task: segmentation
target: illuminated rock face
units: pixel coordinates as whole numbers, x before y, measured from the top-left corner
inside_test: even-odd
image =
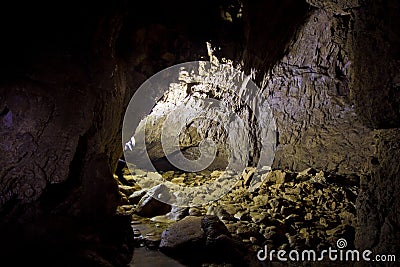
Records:
[[[275,166],[279,168],[293,169],[298,171],[312,166],[320,169],[334,171],[341,174],[358,173],[365,170],[365,163],[372,152],[370,145],[372,141],[370,130],[360,122],[350,98],[349,85],[349,73],[351,66],[350,55],[345,42],[348,32],[348,22],[321,9],[317,9],[311,13],[294,42],[288,47],[288,52],[272,69],[265,80],[265,93],[269,98],[277,123],[280,145],[275,159]],[[363,148],[354,150],[354,147]]]

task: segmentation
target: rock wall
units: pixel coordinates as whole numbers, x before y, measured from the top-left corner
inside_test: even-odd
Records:
[[[399,230],[400,220],[398,212],[400,206],[400,202],[398,196],[399,192],[400,172],[400,165],[398,161],[400,154],[400,130],[397,128],[388,130],[378,130],[374,131],[375,146],[374,157],[371,163],[370,172],[366,175],[362,177],[361,182],[360,194],[357,200],[357,210],[360,228],[356,237],[356,243],[359,248],[366,249],[372,249],[374,253],[381,254],[394,254],[398,253],[400,246],[400,235]]]
[[[313,0],[304,1],[286,0],[258,2],[243,1],[243,23],[236,17],[231,24],[226,16],[225,22],[217,23],[220,9],[214,0],[195,7],[148,2],[141,13],[134,1],[127,3],[117,2],[112,4],[67,2],[45,5],[18,2],[0,19],[5,38],[1,52],[3,74],[0,78],[0,216],[1,253],[17,260],[43,260],[49,254],[55,256],[51,260],[69,258],[61,252],[73,250],[76,257],[82,257],[82,250],[89,247],[85,254],[105,265],[123,265],[129,252],[129,222],[113,217],[117,204],[117,188],[111,175],[121,154],[120,131],[124,109],[134,89],[155,72],[176,63],[199,59],[206,55],[205,44],[210,38],[223,48],[220,54],[244,63],[245,70],[258,69],[257,81],[271,101],[279,132],[279,144],[274,167],[300,170],[309,167],[346,174],[355,173],[362,176],[362,188],[358,202],[359,229],[356,242],[359,247],[371,248],[378,252],[399,251],[398,194],[399,167],[398,128],[400,124],[399,95],[399,4],[394,0],[343,1]],[[99,255],[94,252],[100,243],[121,245]],[[131,12],[122,29],[123,13]],[[74,247],[81,242],[84,247]]]
[[[399,238],[400,216],[398,212],[400,206],[398,198],[400,191],[398,185],[400,175],[399,152],[399,125],[400,119],[399,68],[400,20],[398,16],[400,9],[400,4],[396,1],[367,1],[358,9],[354,10],[354,29],[351,36],[351,45],[354,64],[351,75],[351,88],[352,96],[357,106],[358,115],[365,125],[375,129],[374,134],[374,155],[370,162],[369,173],[363,177],[360,197],[357,204],[360,227],[356,240],[359,247],[364,248],[372,248],[374,252],[383,254],[396,253],[400,250]]]
[[[397,199],[399,192],[397,185],[399,175],[398,148],[399,96],[398,92],[399,56],[399,20],[397,15],[399,11],[399,4],[395,1],[321,1],[307,0],[309,4],[317,8],[305,13],[310,15],[299,28],[293,42],[289,42],[286,49],[278,63],[274,65],[262,47],[270,47],[274,40],[269,40],[262,33],[273,32],[258,25],[258,19],[247,15],[247,32],[259,33],[246,40],[250,43],[245,48],[250,49],[255,58],[260,59],[266,71],[259,67],[261,77],[266,72],[265,91],[271,101],[278,127],[280,146],[275,158],[275,168],[301,169],[307,166],[348,174],[353,172],[362,175],[362,185],[357,207],[360,227],[357,233],[356,243],[359,248],[372,249],[377,253],[393,253],[399,250],[398,241],[398,232],[400,219],[396,212],[399,206]],[[245,52],[244,59],[249,69],[255,62],[247,59]],[[281,33],[281,38],[286,37],[285,33]],[[292,13],[290,7],[286,13]]]
[[[27,5],[28,12],[19,10],[18,6],[13,7],[7,17],[12,24],[6,23],[12,28],[5,31],[11,35],[6,44],[8,49],[2,51],[5,60],[1,63],[6,71],[1,78],[0,93],[0,166],[0,233],[2,237],[0,252],[2,260],[18,265],[27,262],[44,266],[51,265],[79,265],[85,262],[89,265],[121,266],[130,261],[132,250],[130,239],[133,240],[128,219],[114,217],[119,198],[117,185],[113,178],[114,167],[121,153],[120,137],[123,112],[130,94],[127,84],[126,69],[123,62],[116,56],[115,45],[123,17],[119,4],[106,7],[99,5],[95,7],[61,2],[59,6]],[[106,249],[98,251],[103,245]],[[92,10],[87,15],[85,10]]]
[[[354,103],[350,100],[349,81],[349,71],[351,64],[349,50],[346,45],[347,36],[350,29],[350,18],[346,15],[336,15],[323,9],[311,9],[302,26],[287,46],[285,55],[267,72],[263,78],[262,84],[265,96],[269,98],[277,124],[277,128],[279,135],[279,144],[277,153],[275,157],[274,167],[295,170],[299,171],[312,166],[319,169],[338,172],[342,174],[359,173],[366,171],[365,163],[372,154],[370,130],[362,124],[357,115]],[[256,24],[250,19],[249,27],[255,27],[252,31],[259,32],[259,37],[253,37],[253,43],[262,44],[252,52],[263,51],[264,47],[259,39],[264,38],[263,30],[260,25]]]
[[[348,46],[348,37],[351,31],[351,22],[347,5],[344,12],[313,8],[304,3],[284,1],[279,4],[266,3],[260,4],[246,3],[243,8],[244,46],[242,53],[219,52],[220,56],[230,56],[238,62],[243,61],[245,70],[255,69],[257,71],[256,80],[264,91],[264,96],[268,98],[276,121],[279,138],[278,150],[275,157],[274,167],[300,171],[309,167],[345,174],[363,173],[367,171],[366,163],[372,155],[372,131],[364,125],[357,115],[357,109],[352,100],[350,92],[350,83],[351,51]],[[159,143],[155,134],[147,141],[151,156],[159,158],[161,154],[156,151],[161,146],[149,145]],[[162,36],[172,31],[160,26],[148,29]],[[235,51],[235,46],[226,41],[227,45],[221,45],[222,50]],[[261,8],[269,14],[267,23],[265,14],[257,13]],[[144,41],[145,47],[152,47],[152,40]],[[161,40],[163,47],[167,47],[168,43],[164,44],[165,40]],[[140,64],[150,65],[145,59]],[[288,29],[284,31],[277,31],[282,28]],[[200,131],[200,135],[205,136],[205,133]],[[274,14],[282,12],[281,16]],[[193,55],[187,58],[197,58]],[[218,40],[212,45],[219,44]],[[288,21],[282,21],[283,17]]]
[[[360,195],[357,201],[357,211],[360,227],[356,235],[356,245],[362,249],[371,249],[376,253],[386,254],[399,252],[399,234],[400,218],[397,212],[399,206],[398,197],[400,193],[398,183],[400,172],[398,159],[399,155],[398,139],[399,135],[399,92],[398,88],[399,66],[399,47],[400,37],[399,30],[400,20],[398,16],[400,6],[397,1],[317,1],[309,0],[308,2],[333,14],[348,17],[349,21],[347,40],[347,46],[348,56],[351,63],[348,74],[349,90],[349,96],[354,105],[358,119],[367,127],[373,130],[373,141],[368,140],[363,149],[373,144],[374,150],[369,158],[365,158],[366,172],[362,175]]]

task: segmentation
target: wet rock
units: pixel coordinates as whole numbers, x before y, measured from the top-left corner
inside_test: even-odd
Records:
[[[205,242],[205,233],[201,226],[201,217],[188,216],[180,221],[174,224],[163,232],[161,238],[160,246],[160,250],[171,253],[174,252],[187,251],[200,249],[204,246]]]
[[[169,199],[168,193],[169,195],[168,189],[165,185],[161,184],[153,188],[146,193],[141,199],[137,205],[136,210],[135,208],[135,213],[143,217],[152,217],[165,214],[171,211],[172,206],[163,202],[157,199]]]
[[[356,221],[354,205],[347,196],[343,183],[334,183],[334,175],[312,169],[307,169],[300,174],[283,170],[273,171],[270,182],[264,182],[258,191],[250,192],[244,184],[239,184],[230,192],[216,202],[200,207],[194,207],[179,214],[201,216],[205,213],[221,223],[221,219],[225,224],[216,232],[223,233],[230,239],[245,243],[249,246],[267,244],[271,249],[288,248],[295,248],[299,249],[325,247],[340,236],[350,236],[342,229],[347,225],[356,226]],[[168,213],[151,219],[162,223],[170,223],[175,220],[168,215],[175,213],[172,211]],[[217,239],[213,234],[213,238],[206,239],[210,246],[214,246]],[[353,194],[357,195],[357,188],[346,188]],[[193,179],[197,179],[195,174],[189,174]],[[207,179],[205,175],[202,179]]]
[[[148,248],[151,249],[155,250],[158,249],[161,241],[161,237],[158,235],[150,233],[147,233],[143,238],[144,245]]]
[[[160,250],[167,254],[185,261],[195,262],[212,261],[222,261],[226,262],[243,261],[245,248],[230,237],[230,234],[225,225],[215,216],[208,216],[200,217],[188,216],[174,224],[164,231],[161,238],[160,246]],[[200,251],[203,253],[198,253]]]
[[[177,221],[183,218],[187,215],[188,215],[188,209],[189,208],[185,207],[172,206],[172,207],[171,211],[164,215],[154,216],[156,217],[151,218],[151,221],[158,222],[169,223]]]

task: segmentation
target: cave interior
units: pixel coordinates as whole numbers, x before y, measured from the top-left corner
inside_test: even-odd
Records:
[[[61,1],[51,2],[18,1],[3,8],[0,16],[2,33],[0,92],[0,265],[21,266],[32,264],[43,266],[156,266],[268,266],[257,258],[257,252],[265,248],[284,251],[312,249],[319,251],[339,245],[338,239],[345,240],[347,249],[369,250],[375,255],[400,255],[400,66],[400,4],[395,0],[281,0],[251,1],[247,0],[163,1]],[[162,87],[163,93],[154,98],[152,87],[160,88],[153,82],[145,91],[142,86],[157,75],[163,81],[162,71],[186,62],[204,62],[221,68],[218,73],[225,77],[235,68],[251,80],[251,85],[262,104],[254,110],[249,95],[224,90],[225,84],[209,88],[203,85],[202,77],[190,80],[180,68],[180,83]],[[148,182],[155,177],[179,188],[188,187],[188,205],[179,205],[174,202],[184,191],[172,194],[164,184]],[[145,151],[152,168],[146,171],[137,161],[131,166],[130,151]],[[129,115],[139,118],[138,135],[124,133],[129,107],[133,108]],[[205,168],[195,168],[195,163],[207,151],[214,153],[214,157]],[[176,153],[193,168],[182,168],[169,162]],[[189,190],[214,183],[216,189],[211,193]],[[148,100],[155,101],[147,113],[136,112]],[[230,168],[231,158],[239,159],[243,166]],[[221,108],[202,113],[206,104],[213,104]],[[131,99],[143,92],[143,97],[132,104]],[[167,152],[163,145],[173,143]]]

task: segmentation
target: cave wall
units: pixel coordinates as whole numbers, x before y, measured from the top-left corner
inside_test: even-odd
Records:
[[[220,54],[244,63],[245,71],[255,68],[258,72],[257,81],[271,101],[279,132],[279,144],[274,167],[298,170],[310,167],[347,174],[355,173],[361,176],[361,191],[358,203],[360,227],[357,234],[357,246],[381,252],[390,247],[398,252],[399,206],[398,132],[399,122],[399,33],[398,4],[395,0],[363,1],[336,1],[308,0],[309,5],[302,1],[287,0],[259,3],[244,1],[242,23],[215,23],[218,8],[201,27],[197,26],[216,1],[194,7],[197,12],[181,12],[169,4],[160,4],[160,11],[152,11],[152,3],[148,2],[144,13],[132,3],[117,2],[112,4],[61,2],[49,7],[26,3],[26,9],[21,11],[17,4],[0,21],[7,39],[1,52],[3,71],[0,81],[0,166],[0,228],[2,253],[25,251],[39,240],[48,247],[37,246],[31,254],[39,259],[46,249],[64,240],[73,244],[82,240],[69,239],[68,233],[83,233],[95,236],[105,231],[105,240],[110,239],[100,221],[112,220],[117,202],[117,189],[112,177],[116,161],[121,154],[120,131],[124,109],[135,88],[157,71],[176,63],[199,59],[206,55],[205,40],[214,39],[214,44],[223,48]],[[131,10],[131,28],[120,29],[126,10]],[[92,230],[83,229],[82,222]]]
[[[398,214],[399,204],[398,197],[400,193],[398,189],[399,171],[398,153],[399,93],[398,87],[399,65],[399,4],[395,1],[340,1],[306,0],[314,8],[306,9],[303,22],[286,46],[279,46],[282,50],[275,58],[263,50],[264,47],[274,47],[274,40],[277,35],[290,36],[290,32],[277,33],[267,27],[273,27],[274,23],[262,24],[253,9],[262,9],[261,4],[255,5],[247,1],[247,16],[244,14],[246,33],[253,33],[247,41],[243,58],[247,69],[258,65],[259,75],[257,80],[271,101],[277,123],[280,144],[275,158],[274,167],[300,170],[309,166],[345,174],[355,173],[361,177],[360,195],[357,201],[359,225],[356,236],[356,246],[363,249],[371,249],[376,253],[396,253],[399,249],[399,234],[400,218]],[[295,21],[296,16],[291,16],[292,9],[287,8],[285,13]],[[271,4],[264,3],[264,10],[268,10]],[[256,59],[248,60],[250,54]]]
[[[115,165],[121,153],[120,128],[125,107],[131,93],[127,85],[126,66],[116,55],[116,42],[124,13],[119,2],[108,6],[60,2],[56,5],[34,4],[25,3],[28,10],[20,10],[18,5],[11,7],[2,27],[9,38],[5,43],[7,49],[2,50],[4,72],[1,78],[0,95],[0,133],[1,137],[0,156],[0,212],[1,218],[0,227],[2,260],[12,262],[17,266],[27,261],[43,265],[59,262],[60,266],[81,263],[119,266],[129,262],[132,254],[129,218],[116,218],[115,212],[119,199],[118,188],[113,176]],[[101,250],[97,249],[108,244],[109,248]]]
[[[374,129],[374,150],[373,157],[369,163],[370,167],[368,173],[362,177],[360,194],[357,205],[360,228],[356,237],[356,243],[361,248],[371,248],[376,253],[398,253],[400,249],[399,238],[400,216],[398,212],[400,207],[399,198],[400,192],[398,187],[400,178],[399,147],[399,115],[400,108],[399,101],[400,97],[398,84],[400,71],[399,67],[400,21],[399,17],[400,5],[397,1],[389,0],[385,1],[365,1],[359,8],[354,11],[354,29],[350,37],[350,43],[353,65],[351,75],[351,94],[357,107],[357,112],[364,125]]]
[[[349,29],[349,16],[337,16],[322,9],[313,9],[292,43],[288,47],[288,52],[267,74],[264,79],[264,93],[269,99],[277,124],[277,129],[279,133],[279,144],[274,163],[274,167],[300,171],[308,167],[337,172],[341,174],[360,173],[366,170],[365,163],[372,154],[371,143],[371,130],[361,123],[349,95],[349,69],[351,64],[348,50],[346,46],[346,39]]]
[[[399,66],[399,49],[400,35],[399,28],[400,20],[398,16],[400,6],[398,2],[390,0],[374,1],[320,1],[308,0],[309,3],[336,16],[349,16],[348,32],[345,45],[351,65],[347,74],[349,97],[354,106],[357,117],[364,127],[371,129],[372,141],[369,137],[363,147],[368,149],[369,157],[365,157],[365,165],[361,177],[360,192],[357,202],[357,210],[359,225],[356,235],[356,246],[361,249],[369,249],[378,254],[396,254],[399,250],[399,235],[400,217],[398,212],[400,205],[398,197],[400,193],[398,186],[400,177],[399,160],[399,92],[398,88]],[[373,151],[369,152],[372,146]]]
[[[317,8],[301,1],[268,2],[263,3],[245,2],[243,9],[243,40],[239,41],[233,33],[225,37],[224,41],[215,37],[210,44],[216,47],[215,53],[218,58],[226,57],[242,64],[247,74],[252,69],[256,70],[255,80],[264,92],[264,96],[269,99],[277,125],[279,143],[273,167],[300,171],[309,167],[345,174],[351,174],[367,172],[367,162],[373,153],[371,129],[362,123],[351,97],[350,85],[351,49],[348,44],[352,20],[349,12],[356,4],[342,3],[329,8],[322,6]],[[177,34],[176,29],[157,24],[137,29],[131,34],[135,36],[133,43],[138,49],[139,54],[133,53],[131,64],[135,77],[144,77],[150,69],[160,70],[162,66],[181,62],[185,59],[199,59],[202,55],[206,55],[205,44],[201,42],[189,42],[188,37]],[[151,157],[160,158],[163,154],[159,144],[156,150],[162,153],[149,151]],[[179,47],[167,37],[173,35],[181,41]],[[148,138],[148,143],[158,143],[156,135]],[[230,33],[227,25],[220,31]],[[242,51],[238,51],[239,42],[243,42]],[[159,54],[158,60],[149,55]],[[182,51],[182,45],[190,49]],[[255,131],[251,130],[250,135],[255,135]],[[191,54],[187,51],[199,51]],[[203,137],[207,133],[199,132]]]

